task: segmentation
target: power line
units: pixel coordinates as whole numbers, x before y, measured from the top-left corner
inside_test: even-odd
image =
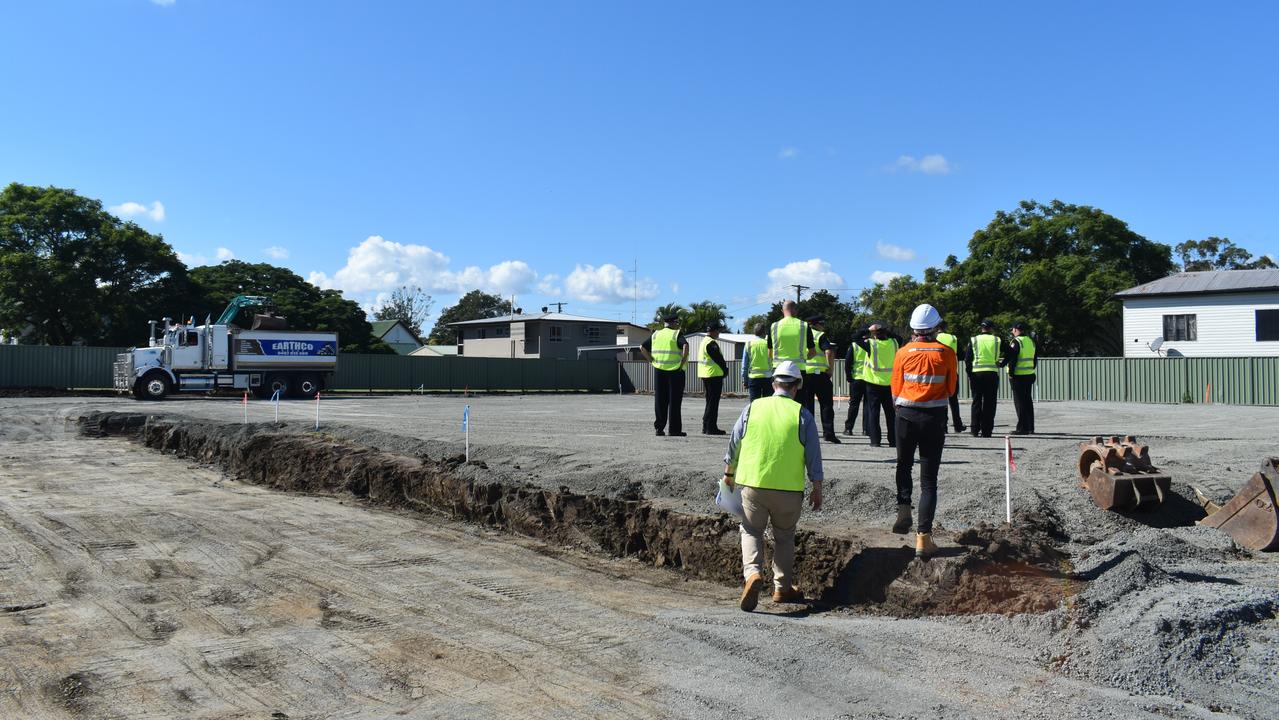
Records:
[[[805,290],[811,289],[811,286],[806,286],[798,284],[792,284],[788,286],[795,288],[796,292],[796,302],[800,302],[802,293]]]

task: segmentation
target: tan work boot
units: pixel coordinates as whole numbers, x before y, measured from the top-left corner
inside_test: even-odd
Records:
[[[780,588],[776,589],[771,599],[775,603],[802,603],[806,601],[803,592],[793,586],[784,589]]]
[[[917,533],[916,540],[916,557],[925,559],[937,553],[938,547],[933,541],[931,537],[931,533]]]
[[[740,598],[739,606],[741,610],[748,612],[753,611],[757,605],[759,594],[763,586],[763,579],[759,573],[753,573],[745,582],[743,591]]]

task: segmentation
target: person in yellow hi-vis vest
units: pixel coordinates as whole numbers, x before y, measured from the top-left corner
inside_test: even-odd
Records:
[[[812,330],[817,352],[808,361],[804,368],[803,386],[800,395],[799,402],[811,413],[815,413],[815,403],[819,410],[824,439],[828,442],[837,444],[841,442],[835,434],[832,375],[835,355],[834,347],[824,329],[824,316],[819,314],[808,317],[806,321]]]
[[[879,417],[882,409],[887,425],[887,438],[889,447],[896,447],[895,410],[890,389],[894,358],[902,343],[901,338],[890,331],[884,323],[876,322],[868,326],[869,336],[857,342],[866,353],[865,370],[867,415],[865,424],[869,437],[871,447],[882,447],[882,437]]]
[[[1012,341],[1006,350],[1005,364],[1008,368],[1011,387],[1017,419],[1016,429],[1011,434],[1018,435],[1029,435],[1035,433],[1035,423],[1032,390],[1036,380],[1037,360],[1035,342],[1031,336],[1029,326],[1023,322],[1017,322],[1012,327]]]
[[[958,338],[948,332],[947,323],[943,320],[939,326],[936,335],[937,342],[949,347],[958,359]],[[966,427],[962,421],[957,389],[955,393],[949,399],[949,408],[955,431],[961,433],[966,431]]]
[[[785,361],[793,362],[802,369],[809,359],[816,354],[815,343],[812,331],[808,324],[797,317],[798,307],[796,302],[788,300],[782,304],[783,318],[773,323],[770,328],[768,342],[773,368]]]
[[[679,328],[680,317],[676,314],[668,314],[663,319],[665,327],[657,331],[641,345],[641,352],[654,368],[655,428],[657,437],[665,435],[680,437],[687,434],[682,431],[681,408],[685,379],[685,369],[688,353],[688,344]]]
[[[769,379],[772,372],[772,366],[766,337],[769,331],[769,326],[761,322],[756,325],[753,332],[758,339],[750,341],[746,346],[744,356],[741,363],[742,385],[748,390],[750,402],[769,393],[771,384]]]
[[[865,341],[869,333],[868,326],[862,326],[853,337],[845,358],[844,373],[850,389],[849,405],[844,430],[844,435],[853,436],[857,417],[863,415],[863,434],[868,434],[864,409],[866,385],[865,379],[866,369],[866,352],[857,341]]]
[[[723,384],[727,368],[720,346],[717,340],[724,327],[715,321],[708,330],[701,348],[701,356],[698,365],[698,376],[702,382],[705,398],[705,406],[702,422],[702,435],[725,435],[724,431],[718,428],[718,413]]]
[[[755,400],[744,409],[734,426],[725,458],[724,483],[741,495],[743,514],[740,528],[744,583],[738,606],[747,613],[755,608],[763,585],[762,571],[765,529],[771,524],[774,543],[772,570],[775,587],[773,601],[777,603],[804,602],[804,595],[793,583],[796,527],[802,511],[806,474],[813,487],[808,500],[814,512],[821,508],[823,475],[820,441],[813,415],[793,399],[802,386],[802,372],[797,364],[784,360],[773,371],[774,395]]]
[[[995,327],[993,321],[985,319],[980,322],[980,334],[972,337],[964,356],[972,399],[970,422],[970,431],[973,437],[992,437],[996,413],[999,375],[998,371],[1001,364],[1001,340],[994,333]]]

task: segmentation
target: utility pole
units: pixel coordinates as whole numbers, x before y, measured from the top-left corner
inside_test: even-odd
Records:
[[[551,302],[547,304],[549,306],[553,305],[557,307],[555,312],[559,313],[562,312],[562,307],[569,303],[563,302]]]
[[[810,289],[810,286],[806,286],[799,284],[792,284],[789,286],[795,288],[796,292],[796,302],[801,302],[801,295],[804,290]]]

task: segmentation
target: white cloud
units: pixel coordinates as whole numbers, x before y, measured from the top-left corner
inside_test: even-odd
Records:
[[[110,212],[121,217],[130,218],[137,216],[145,216],[157,222],[163,221],[166,216],[165,207],[160,201],[153,201],[150,206],[140,203],[129,201],[107,208]]]
[[[929,154],[917,159],[911,155],[903,155],[898,158],[895,164],[886,168],[891,172],[917,172],[929,175],[945,175],[950,173],[953,168],[944,156],[940,154]]]
[[[537,292],[546,295],[557,295],[562,294],[563,290],[558,284],[561,279],[559,275],[555,274],[548,274],[540,279],[536,287]]]
[[[206,256],[193,253],[185,253],[178,250],[177,255],[182,263],[188,267],[195,267],[209,264]]]
[[[173,6],[176,2],[176,0],[150,0],[153,4],[164,7]]]
[[[903,276],[903,273],[890,271],[878,270],[872,272],[869,277],[872,282],[878,284],[886,284],[895,278]]]
[[[815,289],[844,287],[844,279],[832,269],[830,263],[819,258],[814,258],[808,260],[791,262],[784,266],[768,271],[768,289],[757,297],[760,302],[775,301],[794,295],[794,289],[788,286],[795,284],[803,284]]]
[[[877,254],[882,258],[899,261],[911,261],[917,258],[917,254],[915,250],[880,241],[876,241],[876,248]]]
[[[270,258],[276,260],[281,260],[288,259],[290,254],[288,249],[280,246],[272,246],[263,250],[263,253]]]
[[[640,280],[637,284],[628,282],[625,271],[613,264],[605,264],[598,267],[591,265],[577,265],[564,281],[569,297],[589,303],[610,304],[618,304],[636,299],[651,299],[657,297],[659,290],[657,283],[647,278]]]
[[[324,272],[311,272],[309,280],[321,288],[331,288],[357,295],[389,291],[404,285],[417,285],[427,292],[446,293],[464,293],[476,288],[504,295],[526,292],[538,283],[538,275],[527,263],[517,260],[503,261],[485,270],[476,266],[469,266],[457,271],[451,270],[449,257],[424,245],[396,243],[374,235],[349,250],[346,264],[330,277]]]
[[[680,290],[680,286],[678,282],[673,282],[670,284],[671,292],[674,294],[679,294]]]
[[[220,262],[234,259],[234,252],[227,248],[223,247],[218,247],[216,250],[216,257]]]
[[[781,149],[778,154],[777,157],[784,160],[792,159],[798,156],[799,152],[798,148],[791,146],[786,146]]]

